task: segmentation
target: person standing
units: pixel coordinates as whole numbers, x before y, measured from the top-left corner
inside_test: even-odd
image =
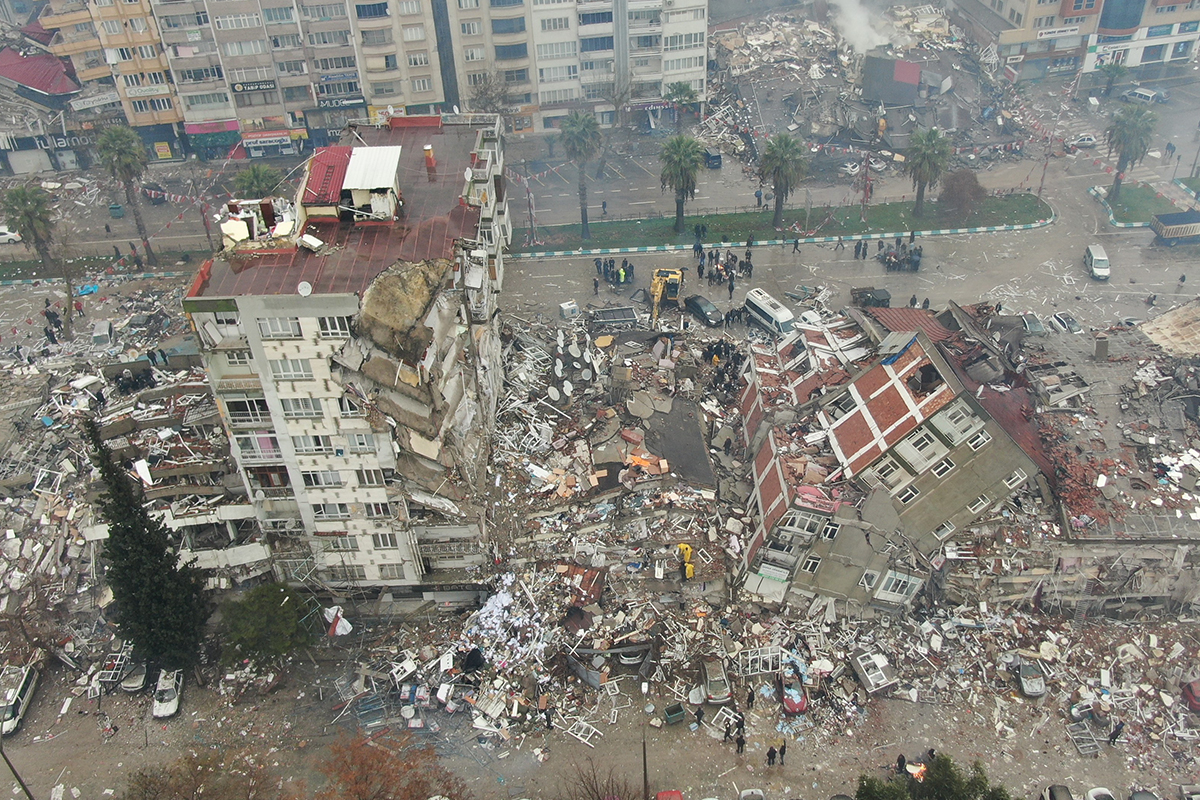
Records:
[[[1116,724],[1108,738],[1108,744],[1113,747],[1120,737],[1125,727],[1125,722],[1122,720]]]
[[[723,743],[731,741],[733,738],[732,734],[733,732],[733,724],[731,720],[727,720],[724,727],[724,734],[722,742]]]
[[[754,194],[756,201],[756,207],[761,208],[763,200],[763,193],[761,189],[757,189]]]
[[[735,741],[736,745],[736,753],[740,755],[744,753],[746,741],[743,734],[740,731]]]
[[[735,281],[733,273],[731,272],[729,277],[728,284],[728,297],[731,302],[732,300],[735,289]]]
[[[697,270],[698,279],[702,280],[704,279],[705,265],[705,261],[704,257],[701,257]]]
[[[599,288],[600,282],[598,277],[593,277],[594,296],[598,296],[599,292]]]
[[[735,721],[737,730],[740,735],[744,733],[745,727],[745,717],[743,713],[739,711],[737,714]],[[731,438],[726,440],[726,444],[731,443]]]
[[[602,216],[606,216],[607,214],[607,201],[605,200],[603,201],[602,202]]]
[[[754,689],[750,688],[747,695],[747,706],[748,710],[752,710],[753,708],[755,696]]]
[[[786,740],[781,743],[781,744],[778,750],[779,761],[780,767],[784,766],[786,751],[787,749]]]
[[[767,764],[770,768],[770,766],[774,766],[777,754],[776,748],[772,745],[767,752]]]
[[[698,707],[695,713],[697,725],[702,725],[705,714],[703,707]]]
[[[601,276],[603,274],[604,262],[602,258],[595,258],[594,262],[596,270],[597,276]]]
[[[152,349],[147,352],[147,357],[149,361],[151,366],[157,366],[157,356],[154,350]]]

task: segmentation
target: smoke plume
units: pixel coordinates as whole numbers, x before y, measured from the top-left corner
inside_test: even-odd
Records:
[[[841,35],[857,53],[865,53],[875,47],[889,42],[889,38],[878,26],[878,14],[871,11],[863,4],[862,0],[837,0],[833,7],[835,21]]]

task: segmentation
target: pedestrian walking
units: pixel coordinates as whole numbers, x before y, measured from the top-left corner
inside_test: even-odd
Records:
[[[750,688],[747,695],[747,706],[748,710],[752,710],[753,708],[755,696],[754,689]]]
[[[800,243],[798,238],[794,239],[792,253],[796,254],[800,253]]]
[[[602,216],[607,215],[607,201],[605,200],[603,201],[602,202]]]
[[[624,284],[626,279],[626,270],[624,266],[619,269],[618,276],[618,284]]]
[[[147,357],[152,367],[157,365],[157,356],[154,350],[149,350],[147,353]]]
[[[763,193],[761,189],[757,189],[754,194],[756,201],[756,207],[761,208],[763,200]]]
[[[919,302],[917,297],[914,293],[910,299],[909,303],[909,307],[916,308]]]
[[[119,246],[113,244],[114,253],[116,258],[120,259],[122,256]]]
[[[909,244],[912,244],[915,240],[915,230],[910,230],[909,237]]]
[[[75,312],[78,317],[82,317],[85,316],[83,302],[76,300],[74,303]]]
[[[1186,281],[1186,274],[1181,274],[1178,281],[1178,288],[1181,290],[1184,285]]]
[[[702,725],[705,714],[703,707],[698,707],[695,713],[697,725]]]
[[[784,741],[780,746],[778,750],[779,761],[780,767],[784,766],[784,762],[787,748],[786,741]]]
[[[739,711],[735,720],[737,730],[739,734],[743,733],[745,728],[745,717],[743,713]],[[727,445],[732,439],[726,439]]]
[[[844,250],[844,242],[843,237],[839,236],[837,240],[837,243],[834,249],[837,250]]]
[[[736,745],[736,753],[740,755],[744,753],[744,749],[746,742],[745,738],[740,731],[735,741]]]
[[[903,776],[906,772],[906,759],[904,755],[900,754],[897,759],[896,769],[898,774]]]
[[[722,742],[723,743],[731,741],[733,738],[732,734],[733,730],[733,723],[729,720],[727,720],[724,727],[724,734]]]
[[[697,271],[698,279],[704,279],[705,269],[705,262],[703,258],[701,258],[698,267]]]
[[[882,252],[884,248],[884,244],[882,240],[882,239],[877,242],[878,247],[877,248],[877,252]]]
[[[770,768],[770,766],[774,766],[777,754],[776,748],[772,745],[767,752],[767,764]]]
[[[735,282],[733,274],[731,273],[729,278],[728,285],[728,298],[731,302],[735,289]]]
[[[600,282],[598,277],[594,277],[593,280],[594,292],[594,296],[598,296]]]
[[[1122,720],[1116,724],[1108,738],[1108,744],[1113,747],[1120,737],[1125,727],[1125,722]]]
[[[594,259],[597,276],[601,276],[603,273],[604,261],[600,258]]]
[[[707,238],[708,229],[706,224],[702,223],[701,226],[701,238]]]
[[[855,260],[858,260],[860,257],[863,243],[859,240],[855,245],[854,256]]]

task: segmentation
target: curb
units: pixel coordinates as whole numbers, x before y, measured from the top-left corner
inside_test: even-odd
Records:
[[[192,276],[196,273],[192,271],[183,272],[179,271],[170,271],[168,272],[146,273],[135,273],[115,275],[108,275],[93,280],[98,281],[102,279],[111,280],[118,277],[124,280],[135,280],[157,278],[183,278]],[[44,279],[24,279],[0,280],[0,287],[54,283],[61,280],[57,277],[49,277]],[[87,281],[76,280],[76,285]]]
[[[844,243],[850,242],[900,238],[912,236],[921,237],[1030,230],[1047,226],[1057,221],[1057,213],[1053,211],[1049,218],[1026,224],[915,231],[890,232],[836,237],[811,237],[799,238],[800,244],[820,244],[835,243],[841,238]],[[555,251],[509,254],[507,258],[516,259],[575,256],[681,251],[691,251],[694,245],[663,245],[623,248]],[[754,246],[787,245],[796,242],[795,238],[755,241]],[[706,249],[740,247],[741,243],[722,242],[701,245]]]
[[[1125,223],[1116,221],[1113,212],[1102,191],[1102,187],[1093,186],[1088,189],[1088,193],[1092,195],[1103,207],[1106,211],[1111,225],[1120,228],[1147,228],[1151,224],[1148,222],[1139,222]]]
[[[1200,192],[1192,189],[1183,183],[1182,179],[1176,179],[1171,182],[1174,184],[1194,200],[1200,200]]]

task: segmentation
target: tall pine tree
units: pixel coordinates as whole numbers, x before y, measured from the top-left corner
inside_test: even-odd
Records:
[[[87,421],[86,432],[93,450],[93,459],[107,488],[100,502],[101,513],[109,524],[109,535],[102,554],[106,565],[106,578],[113,592],[117,611],[116,621],[122,635],[134,644],[140,654],[166,668],[184,667],[194,663],[209,610],[201,576],[194,566],[180,564],[178,554],[173,552],[167,529],[147,512],[142,488],[133,481],[128,471],[115,464],[94,423]]]

